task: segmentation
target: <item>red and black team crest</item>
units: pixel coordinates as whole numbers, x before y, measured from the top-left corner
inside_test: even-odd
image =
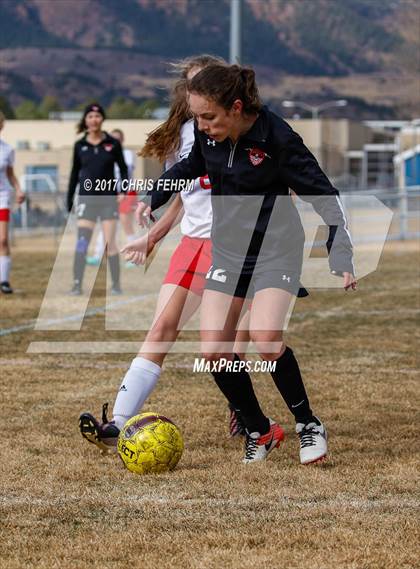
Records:
[[[108,152],[112,151],[113,147],[113,144],[111,144],[107,143],[109,144],[104,144],[104,149]]]
[[[265,152],[260,149],[256,148],[247,148],[250,161],[253,166],[257,166],[261,164],[266,156],[268,156]]]

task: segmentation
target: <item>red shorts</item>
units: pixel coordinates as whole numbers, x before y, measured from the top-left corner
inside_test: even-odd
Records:
[[[9,222],[10,220],[10,209],[6,208],[2,209],[0,209],[0,222]]]
[[[137,193],[135,192],[128,192],[124,197],[119,204],[119,213],[122,214],[128,214],[133,212],[136,208],[138,200],[137,199]]]
[[[211,240],[184,236],[176,249],[172,255],[167,273],[162,284],[174,284],[190,290],[194,293],[202,296],[205,285],[207,272],[210,268],[212,259],[211,250]]]

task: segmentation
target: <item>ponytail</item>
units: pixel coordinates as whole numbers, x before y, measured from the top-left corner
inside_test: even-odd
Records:
[[[189,91],[202,95],[211,99],[226,110],[230,110],[235,100],[240,99],[243,104],[243,114],[256,114],[260,110],[262,105],[259,94],[255,78],[255,73],[252,68],[244,67],[237,65],[226,66],[218,65],[209,65],[192,78],[188,83],[187,87]]]
[[[226,65],[223,59],[209,55],[204,54],[199,56],[188,58],[171,64],[173,71],[179,74],[181,78],[176,84],[172,92],[172,100],[168,118],[165,122],[149,134],[144,146],[138,155],[145,157],[154,157],[162,162],[173,152],[179,148],[181,126],[192,117],[187,100],[187,78],[188,74],[192,69],[197,68],[201,69],[209,65]]]

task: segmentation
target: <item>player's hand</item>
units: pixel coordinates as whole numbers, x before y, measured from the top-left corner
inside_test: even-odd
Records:
[[[344,290],[356,290],[357,286],[357,281],[353,274],[348,272],[343,272],[344,284]]]
[[[124,254],[126,260],[133,263],[137,265],[141,265],[145,264],[147,257],[153,249],[154,243],[150,240],[148,235],[145,235],[137,239],[126,244],[121,250],[121,254]]]
[[[16,200],[18,204],[19,205],[20,205],[24,202],[26,198],[25,194],[21,191],[17,191],[19,192],[16,192]]]
[[[147,205],[147,204],[143,202],[139,202],[136,209],[135,213],[135,217],[138,224],[142,227],[148,227],[149,225],[151,213],[151,207]]]

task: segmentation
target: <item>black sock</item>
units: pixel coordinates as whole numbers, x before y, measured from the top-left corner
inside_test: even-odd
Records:
[[[75,284],[76,282],[81,286],[82,284],[86,262],[86,255],[89,245],[92,234],[92,230],[83,226],[78,229],[78,234],[75,253],[73,269],[73,273]]]
[[[229,371],[211,372],[219,388],[233,407],[240,411],[241,416],[248,432],[258,432],[263,435],[268,432],[270,428],[269,420],[264,414],[261,409],[253,388],[250,376],[244,369],[240,371]],[[240,361],[239,357],[235,355],[234,361]]]
[[[119,255],[118,253],[111,256],[108,256],[108,261],[111,274],[112,282],[113,286],[119,287],[120,285],[120,268]]]
[[[287,347],[283,355],[279,357],[276,363],[275,371],[271,373],[276,386],[281,394],[289,409],[294,416],[297,422],[306,423],[313,419],[313,416],[301,375],[298,363],[291,348]]]

